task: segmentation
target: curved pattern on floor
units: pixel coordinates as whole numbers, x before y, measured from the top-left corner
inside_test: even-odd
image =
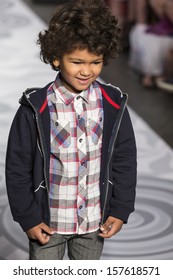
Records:
[[[44,23],[30,10],[19,0],[1,0],[0,5],[0,56],[1,64],[0,73],[1,79],[0,84],[1,88],[0,97],[0,129],[1,133],[0,142],[0,219],[1,223],[0,232],[0,259],[28,259],[28,243],[25,235],[17,223],[13,222],[8,204],[7,196],[6,192],[4,171],[6,146],[10,125],[18,105],[17,101],[20,97],[23,91],[28,87],[44,85],[55,77],[55,72],[51,71],[49,66],[43,64],[39,59],[38,49],[35,42],[39,31],[45,28]],[[111,239],[106,240],[104,249],[102,259],[173,259],[173,219],[172,215],[173,211],[173,150],[161,139],[151,129],[136,113],[129,108],[136,136],[138,152],[138,177],[136,207],[136,211],[130,216],[129,223],[123,226],[123,230]]]
[[[173,202],[172,181],[161,180],[150,178],[140,178],[138,181],[138,188],[136,204],[136,211],[130,216],[129,223],[124,226],[123,230],[107,242],[103,254],[103,259],[173,259],[173,225],[172,220],[173,206]],[[115,247],[115,251],[111,249]]]

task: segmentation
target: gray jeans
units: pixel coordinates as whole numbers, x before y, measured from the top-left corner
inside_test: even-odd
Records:
[[[67,251],[69,259],[74,260],[99,260],[103,249],[104,239],[98,236],[98,231],[82,235],[67,235],[55,234],[51,237],[49,242],[45,245],[41,245],[38,241],[29,240],[29,260],[62,260],[65,254],[66,245],[67,243]]]

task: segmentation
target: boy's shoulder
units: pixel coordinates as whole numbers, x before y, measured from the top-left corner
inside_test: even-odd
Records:
[[[41,87],[35,87],[27,88],[23,93],[20,99],[19,98],[19,103],[23,105],[28,105],[28,101],[36,105],[42,104],[44,101],[47,95],[47,91],[50,86],[53,83],[51,82],[46,85],[47,86]]]
[[[53,82],[51,82],[47,84],[43,87],[39,86],[41,87],[35,87],[27,88],[24,92],[23,94],[27,96],[27,98],[30,98],[35,97],[36,94],[46,94],[48,89],[52,83]]]
[[[100,81],[97,81],[99,84],[103,92],[104,90],[106,95],[107,94],[109,97],[110,98],[113,100],[119,102],[120,104],[123,97],[123,93],[122,90],[118,87],[113,85],[110,83],[106,84],[108,83],[103,83],[105,82],[98,80]]]
[[[109,91],[114,91],[115,94],[115,92],[121,96],[123,95],[122,90],[118,87],[114,85],[113,85],[110,83],[106,83],[98,81],[100,85]]]

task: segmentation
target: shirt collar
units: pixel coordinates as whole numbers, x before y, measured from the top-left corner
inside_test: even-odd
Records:
[[[71,92],[65,88],[61,81],[59,73],[58,74],[55,81],[53,85],[53,89],[55,93],[56,97],[60,98],[66,105],[68,105],[73,101],[74,97],[72,93],[73,92]]]
[[[58,95],[59,98],[67,105],[68,105],[73,101],[75,97],[80,96],[85,102],[89,103],[90,97],[91,93],[92,95],[93,90],[97,83],[95,82],[92,84],[91,84],[89,88],[85,90],[78,94],[70,92],[62,83],[59,73],[58,74],[55,81],[53,85],[53,89],[55,93],[56,97]]]

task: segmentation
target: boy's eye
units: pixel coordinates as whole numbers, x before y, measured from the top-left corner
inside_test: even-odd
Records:
[[[75,64],[79,65],[83,63],[84,62],[78,61],[72,61],[73,64]],[[92,62],[92,64],[97,65],[102,63],[102,61],[96,61]]]
[[[103,62],[101,61],[96,61],[92,63],[96,65],[97,65]]]
[[[76,61],[71,62],[74,64],[81,64],[83,62]]]

